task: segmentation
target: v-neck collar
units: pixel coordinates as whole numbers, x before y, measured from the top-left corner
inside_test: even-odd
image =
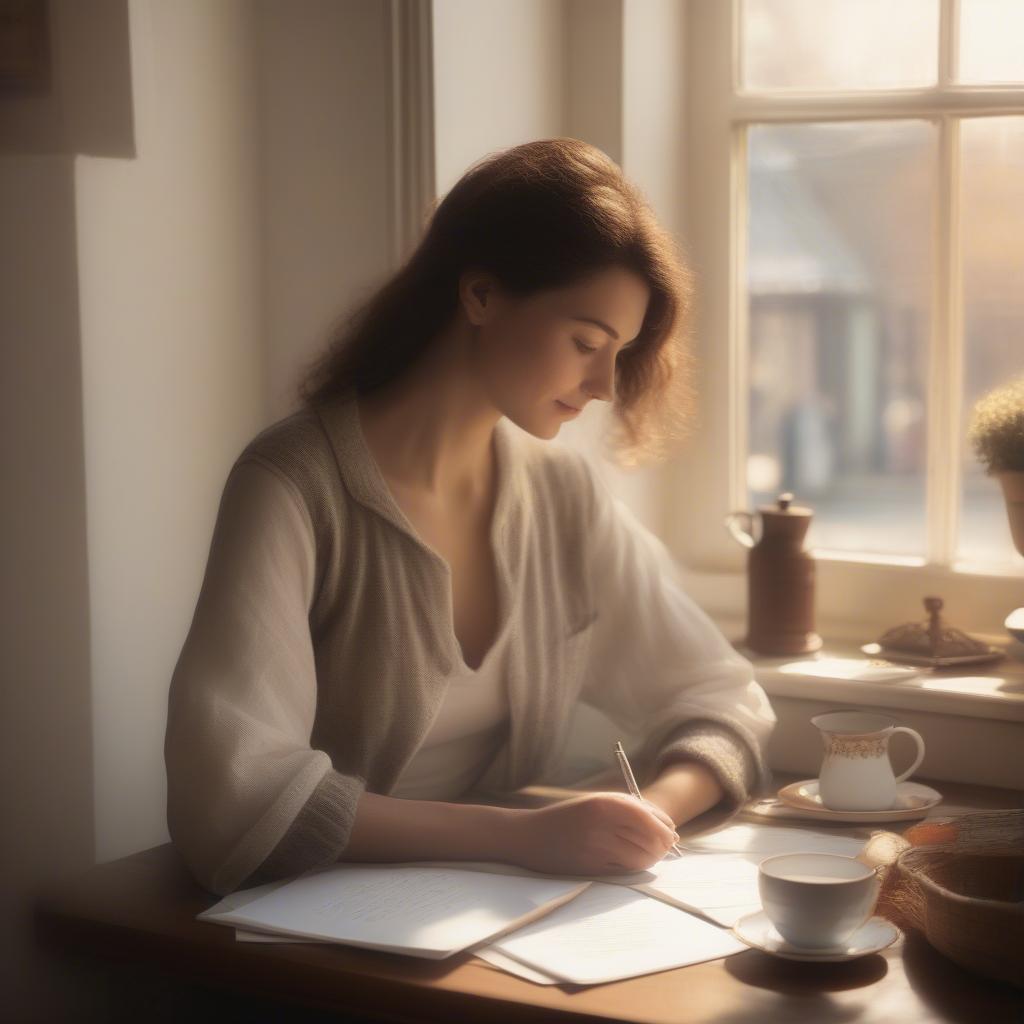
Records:
[[[466,664],[454,627],[454,614],[451,586],[451,568],[447,560],[422,538],[396,501],[370,448],[363,432],[354,389],[350,389],[340,397],[316,410],[334,451],[342,478],[353,497],[411,538],[439,567],[445,575],[448,604],[445,618],[447,643],[450,659],[448,670],[455,669],[461,675],[481,671],[500,645],[504,645],[514,617],[512,613],[513,589],[509,564],[507,531],[513,518],[511,514],[521,491],[521,466],[514,447],[513,426],[504,417],[495,424],[494,437],[496,491],[489,538],[497,575],[499,627],[495,639],[480,666],[473,670]]]
[[[335,452],[343,478],[355,498],[403,531],[450,570],[447,561],[420,536],[397,502],[365,438],[354,391],[350,390],[332,404],[317,409]],[[517,466],[513,451],[509,425],[503,416],[496,424],[494,434],[496,489],[491,528],[491,541],[496,541],[507,519]]]

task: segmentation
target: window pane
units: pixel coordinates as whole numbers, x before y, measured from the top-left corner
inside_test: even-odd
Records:
[[[961,0],[959,79],[966,83],[1024,83],[1024,0]]]
[[[784,489],[816,511],[809,541],[819,548],[922,556],[925,544],[925,491],[926,355],[930,324],[936,148],[935,128],[921,120],[867,123],[761,126],[749,130],[748,295],[750,378],[748,487],[751,505],[770,503]]]
[[[938,0],[744,0],[740,6],[741,30],[741,85],[747,90],[865,90],[932,86],[937,82],[938,40]]]
[[[1001,488],[995,478],[987,476],[966,439],[966,427],[973,403],[985,392],[1024,372],[1024,116],[969,119],[961,124],[962,165],[961,176],[964,297],[964,477],[958,557],[966,561],[1007,565],[1020,561],[1011,540]]]

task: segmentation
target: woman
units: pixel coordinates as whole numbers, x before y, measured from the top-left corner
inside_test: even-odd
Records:
[[[405,265],[346,322],[300,389],[301,409],[257,435],[228,473],[195,617],[171,682],[166,747],[169,833],[199,882],[220,895],[336,861],[501,860],[549,873],[606,874],[647,868],[663,856],[685,820],[718,825],[770,779],[762,754],[776,719],[749,666],[685,594],[668,549],[616,501],[579,452],[546,442],[591,399],[615,403],[621,462],[636,462],[676,436],[686,414],[683,337],[689,298],[687,270],[639,193],[600,149],[563,137],[520,145],[477,162],[434,209],[422,241]],[[535,810],[475,803],[542,780],[559,759],[577,700],[592,704],[642,740],[633,758],[644,801],[616,792],[591,792]]]

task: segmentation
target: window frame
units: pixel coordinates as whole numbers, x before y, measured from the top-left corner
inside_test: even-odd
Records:
[[[688,571],[695,594],[717,612],[734,612],[741,595],[735,578],[745,570],[745,552],[729,540],[721,522],[726,512],[746,507],[747,335],[745,291],[746,133],[751,124],[915,118],[937,124],[940,163],[934,209],[936,246],[929,353],[926,476],[927,548],[924,558],[857,554],[816,549],[819,619],[838,628],[853,622],[878,630],[923,615],[921,599],[928,592],[944,597],[951,624],[998,636],[1004,616],[1020,602],[1021,558],[1004,567],[958,564],[955,560],[961,467],[962,361],[963,319],[960,258],[959,119],[963,116],[1024,115],[1024,86],[972,86],[954,82],[959,0],[939,0],[939,75],[934,87],[850,93],[747,93],[740,90],[740,0],[689,0],[687,11],[686,251],[696,273],[697,305],[693,340],[698,362],[699,426],[666,481],[672,514],[665,526],[668,543]]]

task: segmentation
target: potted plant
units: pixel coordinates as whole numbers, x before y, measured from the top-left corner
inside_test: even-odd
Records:
[[[975,405],[969,432],[969,438],[979,459],[986,467],[987,473],[999,479],[1004,495],[1012,539],[1018,552],[1024,556],[1024,374],[984,395]],[[1018,640],[1024,642],[1024,606],[1011,612],[1007,617],[1004,624],[1009,633]]]
[[[974,407],[968,436],[980,461],[986,466],[986,472],[998,478],[1002,488],[1007,509],[1012,539],[1018,552],[1024,555],[1024,374],[982,396]]]

